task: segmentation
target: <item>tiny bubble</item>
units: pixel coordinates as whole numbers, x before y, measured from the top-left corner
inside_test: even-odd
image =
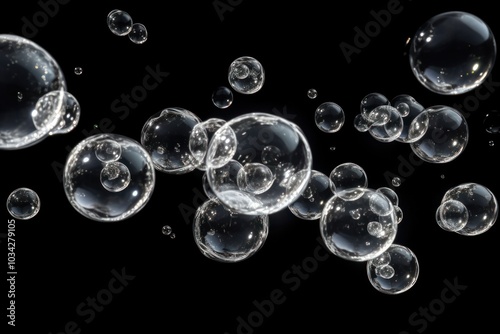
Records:
[[[83,69],[80,67],[75,67],[74,72],[76,75],[81,75],[83,73]]]
[[[318,94],[316,90],[317,89],[312,88],[308,90],[307,94],[310,99],[314,99],[316,98]]]
[[[401,184],[401,179],[398,177],[394,177],[392,180],[392,185],[396,187],[399,187]]]
[[[168,225],[166,225],[162,227],[162,233],[165,235],[171,235],[172,233],[172,228]]]

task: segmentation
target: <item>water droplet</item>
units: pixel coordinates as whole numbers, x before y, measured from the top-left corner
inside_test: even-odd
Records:
[[[148,33],[147,29],[144,24],[138,23],[134,23],[132,26],[130,31],[128,35],[130,40],[134,43],[137,44],[142,44],[146,42],[148,38]]]
[[[312,88],[308,90],[307,95],[310,99],[314,99],[316,98],[318,94],[316,89]]]

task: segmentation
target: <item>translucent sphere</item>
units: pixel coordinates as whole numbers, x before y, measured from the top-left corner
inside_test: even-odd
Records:
[[[496,59],[496,43],[493,33],[486,23],[475,15],[466,12],[452,11],[439,14],[431,18],[418,28],[412,40],[409,55],[410,66],[417,80],[426,88],[435,93],[446,95],[453,95],[466,93],[483,83],[492,70]]]
[[[151,156],[155,167],[159,171],[170,174],[183,174],[193,171],[200,162],[194,158],[190,148],[191,133],[196,125],[200,123],[201,119],[196,115],[190,111],[183,108],[172,107],[164,109],[151,116],[144,125],[141,132],[141,143]]]
[[[202,171],[206,170],[206,154],[208,149],[208,145],[214,134],[226,121],[222,119],[215,118],[211,118],[207,120],[196,124],[193,128],[190,135],[189,142],[189,149],[191,154],[194,159],[193,163],[197,169]]]
[[[391,105],[398,110],[402,117],[403,125],[400,135],[394,140],[405,143],[408,142],[408,133],[411,123],[415,117],[416,117],[426,108],[419,103],[411,96],[407,94],[401,94],[394,97],[391,101]]]
[[[338,165],[331,171],[329,177],[332,182],[332,190],[337,192],[346,191],[341,193],[344,196],[355,197],[359,193],[356,191],[358,188],[365,189],[368,185],[368,179],[367,175],[365,171],[362,167],[355,163],[350,162],[346,162]]]
[[[230,211],[217,199],[209,199],[200,206],[196,211],[193,224],[194,241],[204,256],[213,260],[230,263],[239,262],[253,256],[257,251],[261,249],[267,239],[269,228],[269,220],[267,215],[243,215],[234,213]]]
[[[413,287],[418,279],[419,273],[419,263],[417,257],[409,248],[393,243],[387,250],[377,257],[372,259],[367,262],[367,273],[369,281],[376,290],[383,293],[393,295],[402,293]]]
[[[22,220],[27,220],[32,218],[37,215],[40,209],[40,201],[39,197],[37,193],[31,189],[23,187],[16,189],[8,196],[6,204],[8,212],[10,213],[12,217]]]
[[[56,60],[44,49],[30,40],[19,36],[7,34],[0,34],[0,149],[19,149],[31,146],[43,140],[64,121],[66,110],[66,80]]]
[[[403,118],[399,110],[392,106],[382,105],[377,107],[370,112],[366,121],[368,124],[368,130],[372,137],[381,142],[391,142],[399,138],[403,130]]]
[[[259,91],[263,86],[265,79],[265,74],[264,69],[261,63],[253,57],[245,56],[236,59],[229,65],[228,81],[232,88],[236,91],[243,94],[253,94]]]
[[[471,236],[481,234],[489,230],[494,224],[498,217],[498,203],[496,198],[492,192],[485,186],[475,183],[464,183],[448,190],[443,197],[439,207],[436,212],[436,219],[439,226],[448,231],[452,231],[462,235]]]
[[[380,93],[374,92],[368,94],[363,97],[360,103],[360,112],[363,117],[368,118],[369,113],[374,109],[382,105],[390,105],[390,100],[384,95]]]
[[[130,31],[128,34],[129,39],[134,43],[137,44],[142,44],[146,42],[148,38],[148,33],[147,29],[144,24],[138,23],[133,23],[131,27]]]
[[[138,142],[125,136],[114,134],[100,134],[86,138],[73,148],[68,157],[64,168],[63,177],[64,190],[71,205],[82,215],[93,220],[105,222],[120,221],[132,216],[141,210],[147,203],[152,195],[155,184],[155,171],[153,162],[150,155]]]
[[[328,249],[334,254],[344,259],[358,262],[370,260],[380,255],[390,247],[394,240],[397,232],[397,217],[392,202],[382,193],[369,188],[358,188],[358,196],[354,198],[345,195],[345,191],[336,192],[334,196],[329,199],[324,208],[320,220],[320,233]]]
[[[445,163],[453,160],[459,156],[464,150],[468,142],[469,132],[467,122],[465,118],[460,112],[453,108],[442,105],[427,108],[414,118],[409,128],[407,141],[416,155],[424,161],[434,163]]]
[[[322,131],[328,133],[335,133],[341,129],[345,121],[345,114],[342,108],[337,104],[333,102],[325,102],[320,104],[315,111],[315,123],[318,128]]]
[[[220,109],[224,109],[229,107],[232,104],[233,100],[233,94],[231,90],[229,88],[224,86],[221,86],[216,88],[212,94],[212,101],[215,106]]]
[[[302,131],[296,124],[277,116],[264,113],[251,113],[236,117],[227,122],[218,129],[213,136],[208,148],[206,160],[207,167],[206,171],[208,180],[212,190],[216,195],[228,208],[237,213],[248,214],[270,214],[285,208],[299,197],[307,185],[311,174],[312,154],[307,140]],[[242,165],[237,173],[245,173],[236,178],[236,184],[226,177],[227,164],[236,164]]]
[[[112,33],[119,36],[124,36],[130,33],[132,29],[133,24],[133,20],[131,16],[126,12],[118,9],[114,9],[108,13],[107,18],[107,24]]]
[[[487,132],[491,134],[499,134],[500,132],[500,112],[496,110],[493,110],[485,115],[485,117],[483,121],[483,125],[485,126],[486,133]]]
[[[288,207],[292,213],[300,219],[309,220],[314,220],[319,219],[323,211],[323,209],[326,203],[334,194],[333,190],[334,186],[328,175],[312,169],[308,185],[299,197],[298,199],[291,203]]]

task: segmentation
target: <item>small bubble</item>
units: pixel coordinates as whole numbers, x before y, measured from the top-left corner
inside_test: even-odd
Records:
[[[401,179],[398,177],[394,177],[392,180],[392,185],[396,187],[399,187],[401,184]]]
[[[17,97],[18,101],[22,101],[23,97],[23,96],[22,92],[17,92]]]
[[[171,226],[168,225],[164,225],[162,228],[162,234],[166,235],[170,235],[172,234],[172,230]]]
[[[443,174],[441,174],[440,178],[443,179],[445,179],[445,175]]]
[[[171,233],[170,236],[171,239],[175,239],[176,238],[176,234],[175,233]]]
[[[335,145],[334,147],[333,145],[331,148],[330,146],[330,151],[335,151],[336,149]]]
[[[308,90],[307,95],[310,99],[314,99],[316,98],[318,94],[316,90],[317,89],[312,88]]]
[[[114,9],[108,13],[107,20],[108,28],[116,35],[120,36],[124,36],[130,33],[132,28],[133,22],[132,17],[126,12],[118,9]]]
[[[495,144],[493,140],[490,140],[488,143],[490,147],[493,147]]]
[[[500,112],[496,110],[494,110],[490,112],[485,116],[483,123],[487,132],[492,134],[496,134],[500,133]]]
[[[217,108],[224,109],[228,107],[232,104],[233,100],[233,94],[231,90],[227,87],[223,86],[220,86],[213,92],[212,97],[212,101],[213,103]]]
[[[139,23],[134,23],[128,35],[130,40],[134,43],[137,44],[142,44],[146,42],[148,38],[148,33],[146,28],[143,24]]]
[[[82,67],[75,67],[74,72],[76,75],[80,75],[84,72],[83,71]]]

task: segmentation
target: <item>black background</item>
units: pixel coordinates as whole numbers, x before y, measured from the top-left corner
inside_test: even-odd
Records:
[[[20,333],[67,333],[122,333],[137,327],[139,332],[272,333],[303,331],[310,333],[420,333],[452,332],[470,325],[478,334],[498,329],[498,229],[496,225],[482,235],[468,237],[444,231],[437,224],[433,214],[447,189],[468,181],[483,184],[495,194],[500,194],[498,152],[500,137],[485,132],[484,116],[498,107],[500,83],[497,66],[493,69],[489,86],[458,96],[443,96],[430,92],[414,78],[408,63],[407,43],[419,26],[435,14],[452,10],[467,11],[482,18],[496,34],[500,35],[497,11],[487,1],[400,1],[401,12],[392,17],[348,63],[339,46],[342,41],[354,45],[355,27],[362,29],[375,18],[369,12],[387,9],[389,1],[356,2],[288,1],[274,2],[221,0],[215,3],[228,6],[219,15],[212,1],[100,1],[23,1],[0,12],[0,33],[22,34],[40,45],[57,60],[66,77],[68,89],[81,104],[81,121],[71,133],[50,137],[35,146],[21,150],[0,152],[1,175],[0,200],[20,186],[34,189],[41,198],[41,210],[32,220],[16,221],[16,329]],[[349,262],[330,255],[325,261],[313,260],[315,249],[328,256],[320,245],[318,221],[301,221],[285,209],[270,216],[270,233],[262,249],[248,260],[232,264],[215,262],[203,256],[194,242],[191,221],[195,209],[201,202],[201,170],[178,176],[157,172],[155,191],[147,206],[130,219],[114,223],[95,222],[78,214],[68,202],[58,175],[70,149],[107,118],[111,124],[103,131],[126,135],[138,141],[143,123],[154,113],[170,106],[188,109],[204,120],[215,117],[227,120],[254,110],[281,115],[298,124],[307,136],[313,153],[313,168],[327,174],[340,163],[353,162],[365,168],[371,188],[390,186],[397,192],[404,215],[395,242],[411,248],[420,263],[420,277],[411,289],[399,295],[386,295],[375,290],[367,280],[365,263]],[[445,164],[432,164],[412,159],[410,146],[401,142],[382,143],[352,127],[362,98],[375,91],[390,97],[408,93],[424,106],[463,104],[471,136],[466,149],[457,159]],[[226,110],[217,109],[210,100],[214,88],[227,84],[228,65],[239,56],[252,56],[261,62],[267,75],[262,90],[253,95],[234,94],[234,103]],[[106,15],[115,8],[124,10],[148,28],[149,38],[142,46],[111,33],[106,24]],[[141,84],[149,66],[170,74],[126,115],[113,112],[112,103]],[[106,290],[115,270],[131,276],[126,287],[92,318],[77,311],[78,306]],[[322,133],[315,125],[313,114],[318,104],[333,100],[345,110],[346,119],[343,128],[335,134]],[[284,296],[259,318],[255,304],[268,299],[277,288]],[[49,19],[27,35],[23,25],[45,15]],[[7,323],[7,285],[2,285],[2,322]],[[302,277],[289,272],[293,267],[306,265],[311,273]],[[169,224],[177,237],[173,239],[160,233],[163,225]],[[400,174],[404,183],[394,189],[388,176]],[[456,283],[463,287],[455,296],[445,282]],[[2,237],[2,259],[7,265],[7,241]],[[319,91],[316,100],[306,96],[310,87]],[[254,327],[239,327],[239,318],[252,322]],[[421,308],[430,308],[431,318],[420,316]],[[13,217],[3,210],[4,223]],[[82,67],[83,74],[75,75],[74,67]],[[294,278],[293,284],[282,276]]]

